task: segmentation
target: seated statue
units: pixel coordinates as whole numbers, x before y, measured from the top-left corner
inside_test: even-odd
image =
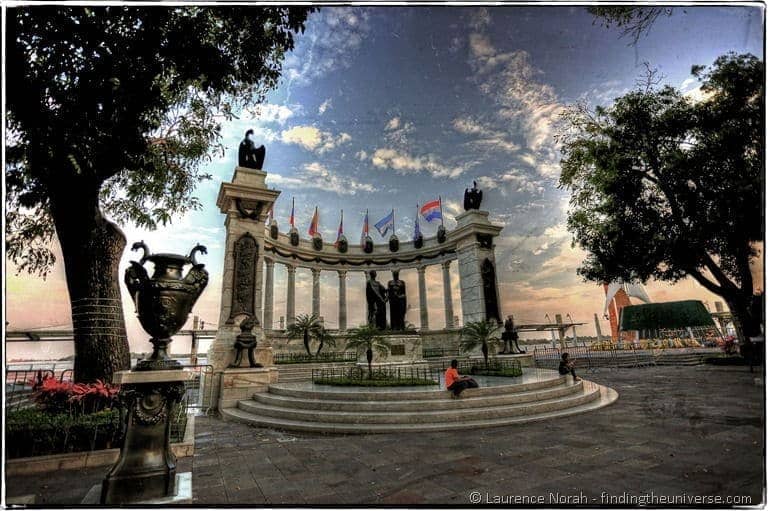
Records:
[[[466,188],[464,196],[464,207],[465,211],[473,209],[477,210],[480,209],[483,193],[477,186],[476,181],[473,181],[473,189],[468,189]]]
[[[238,158],[238,166],[254,169],[261,170],[263,165],[266,151],[264,145],[261,145],[257,148],[250,137],[254,133],[252,129],[246,131],[244,139],[239,145]]]

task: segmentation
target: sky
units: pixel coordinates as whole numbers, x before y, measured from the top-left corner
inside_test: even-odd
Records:
[[[315,206],[319,207],[323,240],[333,242],[343,209],[345,234],[352,243],[359,239],[364,212],[368,208],[372,224],[395,208],[397,234],[403,241],[412,239],[416,206],[441,196],[447,229],[453,228],[461,207],[463,190],[476,180],[484,191],[483,209],[504,228],[495,245],[502,313],[522,322],[539,322],[558,313],[587,323],[577,334],[594,335],[593,313],[601,315],[604,296],[598,284],[582,281],[575,271],[586,255],[575,246],[566,227],[569,191],[558,188],[560,152],[554,136],[560,111],[579,100],[603,106],[633,89],[647,62],[670,84],[697,100],[700,91],[689,71],[694,64],[709,64],[728,51],[762,56],[764,11],[758,6],[674,8],[672,17],[662,17],[635,46],[620,37],[618,29],[601,27],[582,6],[414,7],[325,7],[310,15],[305,33],[298,36],[296,49],[286,56],[281,84],[267,95],[267,103],[223,126],[223,144],[229,149],[204,167],[213,177],[195,190],[204,208],[175,219],[173,225],[150,233],[124,224],[128,245],[143,239],[153,252],[187,253],[198,242],[210,250],[198,260],[205,262],[212,279],[192,312],[206,321],[207,328],[218,322],[225,220],[214,203],[221,183],[231,179],[237,159],[237,146],[248,128],[254,129],[256,143],[266,145],[267,185],[281,191],[274,210],[282,233],[287,230],[292,198],[296,201],[297,228],[305,235]],[[58,263],[45,281],[9,270],[6,278],[8,330],[72,327],[62,265]],[[652,301],[699,298],[712,304],[717,298],[690,279],[674,285],[650,281],[645,285]],[[364,274],[348,273],[348,325],[365,321]],[[427,271],[431,328],[444,326],[443,295],[440,266]],[[329,327],[336,327],[337,275],[323,272],[321,313]],[[147,351],[147,335],[140,328],[127,292],[122,291],[131,350]],[[407,321],[419,325],[416,270],[401,272],[408,291]],[[310,313],[310,270],[297,271],[297,313]],[[276,264],[275,323],[285,311],[285,269]],[[452,282],[455,314],[461,316],[457,263],[452,264]],[[434,236],[437,224],[420,223],[424,236]],[[127,249],[120,270],[138,255]],[[375,243],[387,242],[374,232]]]

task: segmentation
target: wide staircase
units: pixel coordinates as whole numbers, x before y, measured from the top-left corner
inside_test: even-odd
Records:
[[[616,401],[618,395],[614,390],[586,381],[573,382],[571,376],[561,376],[554,371],[530,369],[537,377],[509,379],[480,379],[481,388],[464,390],[460,399],[451,398],[450,393],[438,387],[379,388],[363,387],[338,387],[301,382],[278,383],[270,385],[268,392],[255,394],[252,399],[240,401],[237,407],[221,410],[223,418],[276,429],[330,433],[376,433],[438,431],[510,425],[551,419],[595,410]]]

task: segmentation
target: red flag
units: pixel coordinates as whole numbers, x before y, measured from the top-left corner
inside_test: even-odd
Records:
[[[318,227],[319,219],[318,210],[317,205],[310,225],[308,229],[308,235],[313,236],[318,233]]]

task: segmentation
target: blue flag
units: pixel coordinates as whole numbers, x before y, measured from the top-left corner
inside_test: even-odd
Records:
[[[375,227],[383,238],[384,238],[389,230],[394,231],[394,210],[391,210],[391,212],[375,224]]]

